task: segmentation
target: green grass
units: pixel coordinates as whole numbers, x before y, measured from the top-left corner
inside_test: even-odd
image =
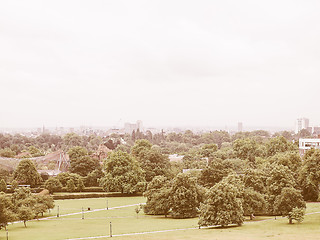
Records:
[[[29,221],[26,229],[21,222],[9,226],[9,240],[35,240],[40,239],[53,240],[83,237],[109,235],[110,222],[112,222],[113,235],[174,229],[195,228],[196,229],[146,234],[142,235],[114,237],[116,239],[134,240],[143,239],[147,240],[164,239],[170,239],[174,240],[181,239],[216,239],[223,240],[246,239],[255,240],[278,239],[282,240],[289,239],[319,239],[320,233],[320,214],[314,214],[305,216],[305,221],[300,224],[289,225],[287,218],[279,218],[259,216],[253,221],[246,221],[244,225],[240,227],[216,228],[207,228],[197,229],[198,218],[186,219],[178,219],[166,218],[162,216],[152,216],[144,215],[142,211],[139,213],[138,218],[134,210],[136,206],[95,212],[85,212],[83,221],[80,214],[38,221]],[[54,201],[60,209],[60,214],[81,212],[81,208],[101,209],[106,207],[106,198],[100,198],[96,199],[62,200]],[[116,197],[108,199],[109,208],[113,207],[140,203],[146,200],[142,197]],[[320,211],[320,203],[308,203],[307,212],[315,212]],[[1,229],[0,234],[0,240],[5,240],[5,232]],[[56,207],[51,213],[51,215],[56,215]]]
[[[55,206],[53,210],[51,211],[51,215],[56,215],[58,206],[59,206],[59,213],[62,214],[81,212],[82,211],[82,207],[86,210],[89,206],[91,210],[98,209],[102,209],[107,207],[107,203],[109,208],[120,206],[135,204],[140,203],[144,203],[146,198],[138,196],[136,197],[120,197],[98,198],[81,199],[65,200],[55,200]]]

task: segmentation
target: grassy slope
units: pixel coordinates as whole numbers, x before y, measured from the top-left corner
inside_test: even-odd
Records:
[[[128,207],[126,208],[89,213],[85,213],[85,219],[81,220],[81,214],[57,218],[50,220],[28,222],[28,228],[24,228],[22,222],[9,226],[10,240],[31,240],[44,239],[49,240],[91,236],[109,235],[109,223],[112,222],[113,230],[114,235],[118,234],[162,230],[197,227],[198,218],[181,220],[161,217],[147,216],[141,212],[136,219],[135,207]],[[115,239],[144,239],[149,240],[160,239],[217,239],[221,240],[246,239],[319,239],[320,231],[320,214],[313,214],[305,217],[305,221],[301,224],[289,225],[286,218],[266,218],[270,220],[264,221],[247,222],[241,227],[232,227],[223,229],[219,228],[211,229],[199,229],[140,235],[115,237]],[[56,201],[56,205],[60,206],[61,214],[81,211],[81,207],[89,207],[97,209],[106,207],[106,199],[98,199],[62,200]],[[109,207],[119,206],[138,203],[146,201],[143,197],[131,197],[129,198],[108,198]],[[308,212],[313,212],[320,211],[320,203],[308,203]],[[5,239],[5,232],[0,230],[0,240]],[[258,216],[256,220],[266,219]],[[56,215],[56,209],[51,214]]]

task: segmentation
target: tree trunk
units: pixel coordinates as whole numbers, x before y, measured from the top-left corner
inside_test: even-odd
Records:
[[[26,224],[26,220],[22,221],[24,222],[24,226],[27,227]]]
[[[292,218],[290,216],[289,220],[289,224],[290,224],[294,223],[292,222]]]

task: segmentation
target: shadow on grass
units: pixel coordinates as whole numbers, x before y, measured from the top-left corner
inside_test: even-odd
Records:
[[[201,229],[209,229],[207,230],[214,229],[229,229],[233,228],[242,227],[236,224],[229,224],[231,225],[223,226],[219,225],[215,226],[202,226]]]

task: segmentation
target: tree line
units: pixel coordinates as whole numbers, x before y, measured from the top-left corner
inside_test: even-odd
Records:
[[[34,186],[42,184],[51,192],[60,191],[80,191],[89,186],[100,186],[106,191],[128,193],[144,193],[147,198],[147,202],[144,209],[147,214],[163,214],[178,218],[200,216],[199,225],[205,225],[216,224],[224,226],[228,224],[242,224],[244,215],[253,216],[257,214],[280,215],[287,215],[291,223],[293,219],[302,221],[305,207],[305,201],[317,201],[319,196],[319,167],[320,155],[319,150],[312,149],[306,153],[302,160],[299,154],[297,144],[288,139],[290,134],[284,132],[272,138],[266,131],[257,131],[249,133],[239,133],[233,136],[223,131],[218,131],[197,135],[187,130],[184,134],[161,134],[157,137],[147,134],[152,141],[145,139],[143,134],[135,134],[135,142],[132,137],[125,143],[114,144],[118,136],[114,136],[111,143],[108,139],[108,144],[113,144],[114,149],[101,164],[100,160],[92,156],[91,151],[87,149],[85,144],[81,146],[71,144],[78,144],[76,135],[68,135],[70,164],[69,171],[50,178],[38,175],[34,161],[27,159],[21,160],[11,177],[20,183],[27,184]],[[183,154],[182,162],[170,162],[168,156],[168,150],[165,144],[175,142],[181,144],[193,144],[181,152],[176,151],[172,152]],[[165,138],[164,143],[154,144],[158,138]],[[233,216],[226,214],[231,208]],[[183,169],[188,172],[182,174]]]

